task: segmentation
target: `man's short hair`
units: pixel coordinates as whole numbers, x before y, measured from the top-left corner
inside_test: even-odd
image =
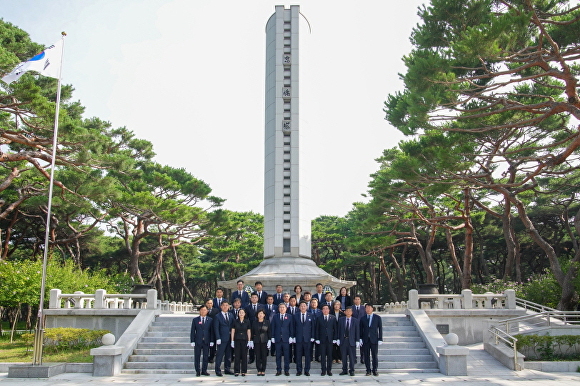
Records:
[[[372,304],[368,303],[366,303],[365,306],[366,308],[367,306],[372,308],[374,312],[375,308]]]
[[[272,294],[268,294],[267,297],[268,298],[272,298],[273,300],[274,296]]]
[[[324,304],[321,308],[322,309],[326,308],[325,307],[329,309],[330,311],[330,306],[329,308],[328,304]]]
[[[236,284],[240,283],[244,284],[244,281],[240,279],[240,280],[237,281]]]
[[[224,289],[221,287],[219,287],[216,289],[216,293],[218,290],[222,290],[220,291],[224,292]]]
[[[229,305],[230,304],[227,300],[223,300],[221,303],[221,305],[225,304]]]
[[[310,291],[306,291],[302,294],[304,295],[308,294],[311,295],[311,292]]]
[[[281,304],[280,302],[278,306],[279,308],[283,306],[284,307],[286,307],[286,304],[282,302]]]
[[[207,311],[207,306],[203,305],[201,305],[198,307],[198,311],[199,311],[203,308],[205,308]]]
[[[299,306],[303,304],[308,305],[308,303],[306,301],[302,300],[301,300],[299,304]]]
[[[323,286],[322,283],[318,283],[317,282],[316,287],[321,286]]]
[[[282,285],[281,284],[277,284],[276,287],[282,287]]]
[[[351,310],[352,312],[352,309],[353,311],[352,306],[349,306],[345,308],[345,312],[347,310]]]
[[[256,281],[255,284],[256,287],[258,284],[262,285],[264,284],[260,281]]]
[[[239,303],[237,302],[241,303],[241,299],[239,298],[235,298],[233,301],[233,303]]]
[[[258,298],[258,293],[256,292],[252,292],[250,296],[257,296]]]
[[[354,299],[357,298],[362,299],[360,295],[356,295],[352,298]]]

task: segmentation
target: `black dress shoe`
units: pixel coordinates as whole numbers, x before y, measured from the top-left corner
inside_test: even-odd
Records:
[[[209,363],[214,363],[214,360],[213,359],[209,359],[208,362]]]
[[[278,370],[275,375],[278,376],[282,375],[281,374],[280,370],[279,372]]]
[[[354,371],[350,371],[349,374],[350,376],[354,376],[355,374],[355,372]]]
[[[304,374],[306,376],[310,376],[310,373],[307,371],[305,371]]]
[[[332,376],[333,375],[331,371],[328,371],[327,374],[328,376]]]
[[[224,375],[220,372],[216,372],[215,375],[221,377]]]
[[[228,370],[228,371],[223,372],[227,375],[233,375],[234,373]]]
[[[325,372],[321,372],[321,376],[325,376],[327,374]]]
[[[202,374],[200,372],[196,372],[196,376],[198,377]]]
[[[285,377],[286,376],[290,376],[290,373],[288,372],[284,372]]]
[[[370,370],[369,372],[368,370],[366,373],[366,376],[370,376],[371,374]]]
[[[342,375],[340,376],[344,375],[348,375],[348,372],[347,371],[343,371],[338,375]]]
[[[244,377],[247,375],[244,373],[240,374]]]
[[[374,372],[373,370],[373,375],[376,376],[378,376],[378,372],[375,370]]]
[[[250,364],[254,363],[254,360],[249,360],[248,364],[249,363]]]
[[[202,372],[201,375],[205,376],[209,376],[211,375],[207,372]]]
[[[296,374],[296,376],[301,376],[302,374],[302,372],[298,371]]]

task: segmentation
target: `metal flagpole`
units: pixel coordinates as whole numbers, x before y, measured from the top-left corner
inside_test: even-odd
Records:
[[[62,70],[64,55],[64,40],[66,33],[62,31],[62,46],[60,66],[58,77],[56,104],[54,126],[51,168],[49,184],[48,203],[44,248],[42,277],[38,318],[36,325],[34,344],[33,361],[32,365],[42,365],[43,342],[45,322],[44,313],[44,304],[47,268],[47,260],[49,245],[50,227],[54,177],[57,148],[58,124],[60,107]]]

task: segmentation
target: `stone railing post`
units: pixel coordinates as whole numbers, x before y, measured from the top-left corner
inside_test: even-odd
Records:
[[[463,289],[461,295],[462,293],[463,301],[463,308],[466,309],[472,309],[473,307],[473,295],[472,291],[468,289]]]
[[[49,304],[49,309],[56,309],[61,308],[60,296],[63,292],[59,289],[51,289],[50,291]]]
[[[149,309],[155,309],[157,305],[157,290],[153,289],[149,289],[147,292],[147,299],[146,297],[147,304],[146,308]]]
[[[84,308],[84,301],[80,296],[74,298],[75,302],[75,304],[74,308],[78,309],[79,308]],[[85,293],[82,291],[75,291],[74,294],[77,294],[80,295]]]
[[[123,366],[122,359],[123,347],[114,345],[115,341],[115,336],[109,333],[104,335],[102,339],[103,346],[91,349],[90,353],[93,357],[93,376],[112,376],[120,374]]]
[[[106,294],[106,290],[102,289],[97,289],[95,292],[94,308],[97,309],[102,309],[107,308],[106,299],[105,301]]]
[[[506,295],[505,303],[505,307],[508,309],[516,309],[516,295],[515,290],[511,289],[507,289],[509,290],[505,290],[505,297]]]
[[[442,374],[450,376],[463,376],[467,375],[467,357],[469,353],[469,348],[458,346],[458,335],[451,333],[446,335],[445,339],[448,345],[444,346],[438,346],[436,349],[440,356],[439,361],[439,369]]]
[[[409,298],[408,305],[408,309],[419,309],[419,304],[418,291],[419,290],[413,289],[409,291]]]

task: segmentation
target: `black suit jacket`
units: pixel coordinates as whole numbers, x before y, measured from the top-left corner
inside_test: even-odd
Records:
[[[205,344],[209,344],[210,342],[214,342],[214,337],[213,318],[206,316],[205,323],[202,323],[202,317],[198,316],[193,319],[191,327],[190,336],[190,342],[194,342],[198,345]]]
[[[373,314],[372,319],[370,322],[370,328],[369,325],[369,317],[365,314],[366,315],[360,318],[360,323],[361,339],[363,340],[363,344],[367,344],[371,343],[376,345],[378,341],[383,339],[382,332],[382,320],[379,315]]]
[[[315,329],[316,333],[315,335],[315,339],[320,341],[322,345],[323,344],[332,343],[332,341],[337,339],[336,337],[338,332],[337,325],[337,321],[333,315],[328,315],[328,321],[325,320],[324,315],[321,314],[318,318],[315,324]]]
[[[256,321],[252,323],[252,327],[251,331],[252,335],[252,339],[255,345],[262,343],[266,343],[270,340],[272,336],[271,325],[269,320],[265,319],[262,323]]]

